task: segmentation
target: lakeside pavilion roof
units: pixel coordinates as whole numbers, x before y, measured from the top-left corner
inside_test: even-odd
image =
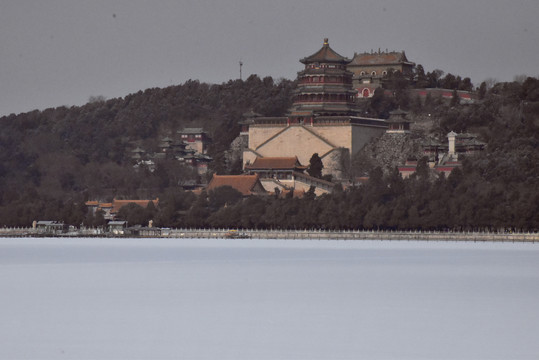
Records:
[[[301,63],[306,64],[318,62],[319,63],[333,63],[348,64],[351,60],[347,58],[342,56],[333,50],[329,45],[328,38],[325,38],[322,48],[315,53],[311,55],[300,60]]]

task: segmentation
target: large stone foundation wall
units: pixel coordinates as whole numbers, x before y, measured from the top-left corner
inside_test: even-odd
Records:
[[[349,165],[350,156],[355,154],[374,137],[381,136],[386,129],[382,128],[347,123],[345,124],[317,125],[312,126],[308,125],[252,125],[249,130],[249,145],[243,156],[243,165],[253,162],[256,156],[269,157],[282,157],[297,156],[301,164],[308,165],[313,154],[317,153],[322,159],[324,166],[324,174],[331,174],[337,178],[341,178]]]
[[[347,123],[345,124],[317,125],[312,126],[308,125],[254,125],[249,128],[249,147],[243,154],[243,165],[252,163],[257,156],[270,157],[280,157],[297,156],[300,163],[307,166],[312,155],[316,152],[321,157],[324,165],[324,174],[331,174],[337,178],[342,178],[349,166],[350,158],[360,150],[374,137],[380,136],[385,132],[384,128],[374,127]]]
[[[270,130],[266,126],[262,127],[254,127],[249,130],[249,148],[264,157],[282,157],[297,156],[301,164],[308,164],[313,153],[317,153],[321,156],[331,151],[335,146],[325,138],[321,137],[316,128],[310,127],[309,128],[298,125],[293,125],[285,127],[276,127]]]

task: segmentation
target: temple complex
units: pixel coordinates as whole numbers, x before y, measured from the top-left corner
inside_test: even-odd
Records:
[[[324,174],[330,174],[337,178],[341,178],[350,161],[350,157],[356,153],[372,138],[383,134],[388,124],[382,119],[378,119],[361,117],[354,101],[356,92],[352,85],[353,72],[346,70],[351,60],[340,55],[329,46],[328,39],[324,39],[322,48],[313,54],[300,60],[304,67],[298,74],[298,86],[294,94],[293,103],[286,117],[265,117],[254,114],[241,123],[243,134],[248,134],[248,147],[243,153],[243,162],[244,168],[254,162],[256,158],[273,157],[297,157],[301,164],[308,164],[313,153],[318,153],[324,163]]]

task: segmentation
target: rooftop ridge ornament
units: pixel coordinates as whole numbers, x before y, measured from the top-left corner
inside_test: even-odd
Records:
[[[323,45],[329,45],[328,38],[324,38],[324,42]]]

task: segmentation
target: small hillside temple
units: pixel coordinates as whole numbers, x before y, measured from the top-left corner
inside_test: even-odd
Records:
[[[258,158],[271,157],[296,157],[301,164],[308,164],[313,153],[318,153],[324,163],[324,174],[330,174],[340,179],[344,170],[349,164],[351,156],[358,152],[371,138],[382,135],[388,126],[383,119],[368,118],[359,116],[359,111],[355,104],[356,91],[352,84],[353,73],[346,69],[351,60],[340,55],[329,46],[328,39],[324,39],[322,48],[313,54],[300,60],[304,67],[298,74],[298,85],[293,98],[293,104],[286,117],[264,117],[253,113],[251,117],[241,123],[243,133],[248,135],[248,146],[243,155],[244,169]]]

